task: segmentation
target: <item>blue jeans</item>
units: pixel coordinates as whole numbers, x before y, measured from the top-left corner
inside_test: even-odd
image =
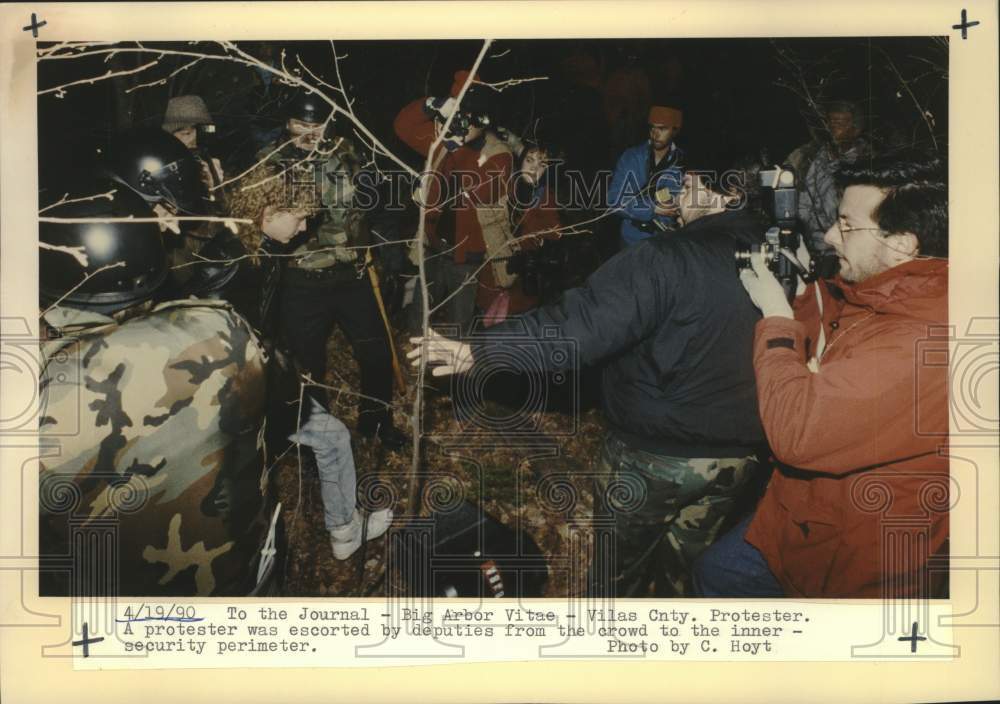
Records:
[[[784,597],[784,592],[761,553],[744,538],[753,515],[746,518],[702,553],[696,561],[693,570],[693,581],[696,595],[713,598],[759,597]]]

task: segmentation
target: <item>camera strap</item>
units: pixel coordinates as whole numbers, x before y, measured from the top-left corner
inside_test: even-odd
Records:
[[[814,287],[814,292],[817,302],[820,324],[814,356],[808,361],[807,366],[812,373],[818,373],[820,361],[826,348],[826,341],[825,328],[823,322],[823,304],[822,295],[820,291],[820,282],[816,281]]]

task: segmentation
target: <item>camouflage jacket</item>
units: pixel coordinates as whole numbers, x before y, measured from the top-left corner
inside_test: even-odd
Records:
[[[243,186],[230,198],[234,217],[250,218],[257,223],[250,234],[250,241],[244,240],[251,252],[260,245],[260,223],[266,206],[281,208],[306,207],[314,210],[307,223],[307,232],[291,241],[291,253],[295,255],[287,259],[288,266],[310,269],[322,269],[337,265],[354,265],[365,260],[363,248],[369,243],[369,235],[362,210],[357,205],[356,192],[361,166],[361,161],[353,144],[347,139],[337,137],[328,146],[323,144],[309,160],[304,160],[302,154],[289,146],[279,150],[280,142],[271,144],[258,152],[258,166],[242,180]]]
[[[265,353],[248,325],[223,302],[190,300],[162,303],[135,317],[115,319],[74,309],[56,308],[45,315],[46,321],[65,336],[43,343],[42,355],[40,434],[46,449],[40,462],[40,550],[43,557],[68,559],[77,567],[88,564],[87,556],[71,553],[85,543],[79,536],[100,528],[114,533],[119,595],[244,595],[254,586],[256,562],[267,527],[261,447],[265,397]],[[52,579],[52,592],[65,593],[65,581]]]
[[[824,146],[818,150],[800,181],[798,209],[799,219],[805,224],[805,234],[812,244],[814,252],[830,251],[830,247],[823,239],[826,232],[837,219],[840,196],[835,179],[835,173],[840,163],[853,164],[865,155],[870,147],[865,139],[859,138],[850,147],[839,154],[835,154],[830,146]]]

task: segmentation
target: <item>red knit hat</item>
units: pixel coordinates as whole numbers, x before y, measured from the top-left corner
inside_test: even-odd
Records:
[[[671,128],[680,128],[683,123],[683,114],[680,109],[664,106],[655,105],[650,107],[648,119],[649,124],[653,124],[660,125]]]
[[[454,80],[450,92],[451,97],[456,98],[469,77],[469,70],[458,70],[454,75]],[[470,89],[476,82],[481,80],[478,74],[474,76],[473,84],[470,84]]]

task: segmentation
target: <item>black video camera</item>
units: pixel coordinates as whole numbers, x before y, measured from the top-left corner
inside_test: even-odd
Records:
[[[487,127],[490,123],[489,117],[485,115],[478,115],[468,112],[459,112],[452,120],[446,138],[451,138],[464,139],[468,134],[472,127]]]
[[[523,290],[528,296],[536,296],[546,299],[554,293],[563,288],[565,272],[569,270],[571,253],[570,249],[561,241],[555,240],[543,243],[538,249],[522,250],[511,256],[506,263],[506,269],[509,274],[520,276]]]
[[[818,261],[812,256],[807,267],[798,260],[797,254],[802,238],[798,228],[797,216],[798,194],[796,188],[795,173],[791,168],[776,166],[759,172],[763,206],[771,225],[765,233],[764,242],[735,250],[736,270],[748,269],[751,265],[750,258],[752,253],[761,252],[764,261],[781,284],[789,300],[794,297],[797,287],[797,280],[800,276],[806,282],[810,282],[821,276],[832,276],[836,271],[830,271],[829,261]]]

